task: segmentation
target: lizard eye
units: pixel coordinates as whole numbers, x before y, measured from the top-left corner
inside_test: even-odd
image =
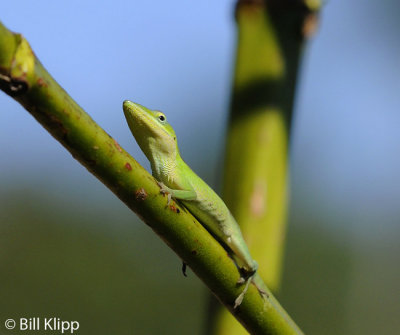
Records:
[[[163,123],[166,122],[166,118],[164,114],[160,113],[159,113],[157,117],[159,121]]]

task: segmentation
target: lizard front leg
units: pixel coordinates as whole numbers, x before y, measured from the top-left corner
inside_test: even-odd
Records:
[[[172,189],[168,187],[162,182],[157,181],[157,183],[160,187],[160,193],[164,195],[167,194],[167,204],[168,206],[172,198],[179,200],[194,200],[198,197],[197,196],[196,192],[192,189],[193,190],[182,190]]]

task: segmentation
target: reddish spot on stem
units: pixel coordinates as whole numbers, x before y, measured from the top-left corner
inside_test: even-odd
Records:
[[[52,115],[49,116],[49,117],[51,121],[52,127],[53,127],[59,131],[64,135],[64,140],[66,139],[65,136],[66,134],[67,136],[68,131],[64,126],[64,125],[56,116]]]
[[[178,208],[174,206],[176,205],[172,204],[169,206],[171,210],[178,214],[180,213],[180,212],[179,208]]]
[[[38,86],[42,87],[46,87],[48,86],[44,80],[43,78],[38,78],[37,82]]]
[[[135,197],[137,201],[142,201],[146,199],[148,195],[146,191],[145,192],[144,188],[142,188],[138,189],[135,193]]]
[[[125,165],[125,168],[129,171],[133,170],[132,169],[132,165],[131,167],[130,163],[127,162]]]
[[[69,110],[68,110],[64,108],[63,111],[64,114],[69,115]]]
[[[115,145],[118,151],[122,153],[122,149],[119,144],[114,138],[113,140]]]

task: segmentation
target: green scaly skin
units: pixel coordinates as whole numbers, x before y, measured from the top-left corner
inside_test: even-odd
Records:
[[[174,131],[167,121],[166,117],[161,111],[152,111],[145,107],[127,100],[123,104],[124,113],[130,129],[141,149],[149,160],[151,164],[152,173],[161,187],[161,193],[168,194],[168,203],[172,197],[180,201],[215,237],[232,251],[232,255],[239,268],[245,273],[245,277],[240,277],[239,284],[245,284],[245,288],[235,301],[235,308],[240,305],[251,281],[255,283],[261,294],[265,296],[265,292],[259,287],[257,277],[255,277],[258,266],[251,256],[238,224],[223,201],[182,159],[179,153],[176,136]]]

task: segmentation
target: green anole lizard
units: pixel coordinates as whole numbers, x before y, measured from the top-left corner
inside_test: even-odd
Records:
[[[180,201],[200,222],[207,229],[221,242],[230,249],[235,262],[245,275],[239,279],[238,284],[245,284],[244,289],[235,301],[234,308],[240,305],[251,281],[254,282],[263,298],[268,297],[267,293],[261,288],[260,279],[256,274],[258,266],[251,256],[238,224],[221,198],[199,177],[192,170],[181,158],[178,147],[175,132],[162,112],[152,110],[133,102],[126,100],[123,104],[124,113],[130,129],[138,144],[150,162],[153,175],[161,188],[160,193],[168,195],[168,205],[172,197]]]

